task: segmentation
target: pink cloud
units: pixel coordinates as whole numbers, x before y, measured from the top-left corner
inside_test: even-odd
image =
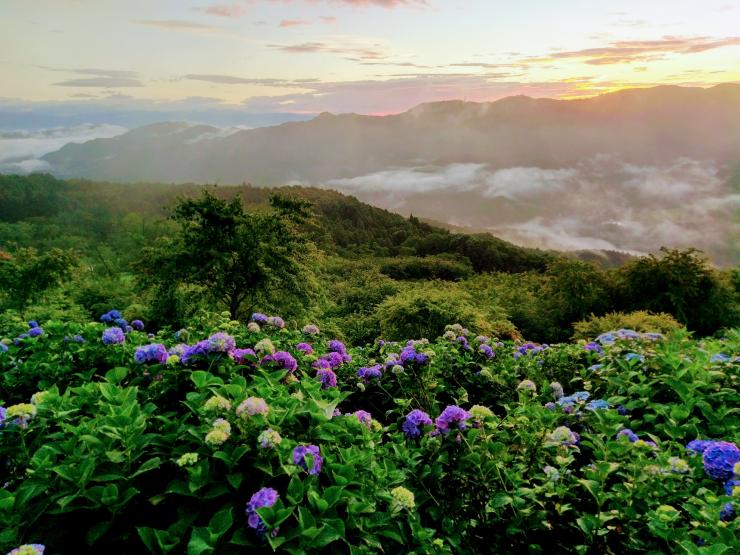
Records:
[[[279,27],[283,28],[303,25],[307,25],[310,23],[306,20],[300,19],[284,19],[280,21]]]
[[[337,18],[333,16],[321,16],[320,19],[325,23],[335,23],[337,20]]]

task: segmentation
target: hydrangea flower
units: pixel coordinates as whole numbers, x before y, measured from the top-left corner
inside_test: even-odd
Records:
[[[204,410],[209,411],[227,411],[231,410],[231,402],[227,399],[219,395],[214,395],[207,400],[204,405]]]
[[[246,357],[256,357],[256,354],[254,350],[249,348],[241,349],[238,348],[231,351],[230,354],[231,358],[238,364],[243,365],[249,364],[252,362]]]
[[[296,349],[301,352],[305,355],[311,355],[315,352],[313,348],[310,344],[303,342],[296,344]]]
[[[258,439],[259,444],[262,449],[274,448],[282,442],[282,438],[278,432],[270,428],[269,428],[259,434]]]
[[[639,353],[630,352],[625,355],[624,358],[626,361],[631,362],[637,360],[637,361],[644,362],[645,359],[643,355],[637,354]]]
[[[103,331],[102,338],[102,343],[108,345],[121,344],[125,342],[125,336],[123,330],[117,327],[111,327]]]
[[[49,396],[49,391],[41,391],[34,393],[31,397],[30,401],[32,405],[37,406],[44,403]]]
[[[264,399],[257,397],[249,397],[238,406],[236,410],[237,417],[238,416],[245,419],[252,416],[258,415],[266,416],[269,412],[269,408]]]
[[[470,408],[469,412],[472,418],[473,418],[479,423],[488,418],[493,418],[494,416],[493,412],[487,407],[479,405],[475,405]]]
[[[318,370],[325,369],[331,369],[331,365],[329,361],[326,359],[322,358],[315,360],[312,366],[313,368]]]
[[[316,377],[322,384],[322,388],[326,389],[337,386],[337,377],[335,373],[330,369],[318,369],[316,373]]]
[[[253,313],[251,316],[250,320],[258,324],[264,324],[268,322],[268,316],[262,313]]]
[[[697,439],[693,440],[686,445],[686,450],[691,452],[695,454],[702,454],[711,446],[719,442],[715,440],[701,440]]]
[[[423,366],[429,363],[429,356],[424,353],[418,353],[414,345],[409,345],[402,350],[398,359],[403,366],[414,364],[418,366]]]
[[[292,458],[294,463],[306,471],[311,475],[316,475],[320,473],[323,462],[323,458],[321,457],[319,447],[315,445],[299,445],[292,451]],[[308,466],[307,457],[312,457],[312,462],[310,470]]]
[[[269,338],[263,338],[255,344],[254,350],[258,353],[266,353],[271,354],[275,352],[275,348],[272,342]]]
[[[8,552],[8,555],[43,555],[46,547],[42,544],[24,544]]]
[[[435,420],[436,431],[439,433],[447,433],[453,428],[457,428],[460,430],[465,430],[467,426],[466,422],[471,418],[470,414],[459,406],[451,405],[446,407],[443,411]]]
[[[305,325],[302,329],[302,333],[309,335],[318,335],[320,332],[319,327],[313,324]]]
[[[608,402],[602,399],[597,399],[592,401],[591,401],[586,405],[586,409],[589,410],[594,411],[602,409],[608,409],[610,406]]]
[[[594,372],[599,370],[603,368],[603,364],[595,364],[588,367],[588,370]]]
[[[131,322],[131,326],[134,330],[139,331],[143,331],[144,329],[144,322],[138,319],[136,319]]]
[[[167,361],[168,355],[166,347],[160,343],[155,343],[138,347],[135,354],[135,361],[139,364],[143,364],[149,362],[163,364]]]
[[[340,353],[331,351],[333,352],[329,352],[321,357],[328,362],[330,368],[337,368],[341,366],[345,361],[345,356]]]
[[[602,347],[598,343],[594,342],[590,342],[585,345],[584,346],[584,350],[597,353],[599,355],[603,355],[604,351]]]
[[[247,329],[250,333],[258,333],[262,330],[261,329],[260,325],[255,322],[250,322],[246,325]]]
[[[210,351],[211,343],[207,340],[203,340],[191,346],[186,346],[183,353],[180,358],[183,364],[189,364],[192,359],[200,357],[206,357]]]
[[[199,457],[198,453],[193,452],[189,452],[182,455],[175,463],[180,467],[190,466],[198,462]]]
[[[690,472],[690,467],[688,463],[684,460],[678,457],[671,457],[667,460],[670,466],[670,472],[677,474],[686,474]]]
[[[560,473],[557,469],[553,467],[548,465],[543,468],[543,471],[550,482],[555,482],[559,481],[560,477]]]
[[[730,478],[724,485],[724,491],[727,496],[736,497],[740,497],[740,480],[734,478]]]
[[[267,532],[267,527],[257,512],[258,508],[271,507],[277,502],[279,495],[277,491],[271,488],[264,487],[253,494],[246,506],[246,514],[249,527],[255,530],[258,534],[262,535]],[[273,531],[273,536],[277,531],[277,529]]]
[[[220,418],[214,421],[212,429],[206,434],[205,440],[206,444],[213,446],[218,446],[223,444],[229,439],[231,432],[231,426],[229,422],[224,419]]]
[[[285,351],[278,351],[273,354],[265,356],[261,362],[261,366],[271,362],[281,369],[285,370],[291,374],[295,372],[298,366],[296,359],[289,353]]]
[[[716,480],[727,480],[733,476],[733,469],[736,463],[740,461],[740,450],[735,444],[727,442],[717,442],[706,449],[703,454],[703,458],[704,468],[708,475]]]
[[[491,346],[487,344],[481,344],[478,349],[487,359],[491,359],[495,357],[495,354]]]
[[[518,390],[534,394],[536,393],[536,385],[530,380],[523,380],[518,384],[517,389]]]
[[[113,323],[115,320],[120,319],[122,315],[121,315],[120,311],[116,310],[111,310],[100,317],[101,321],[107,324]]]
[[[372,415],[368,412],[364,410],[356,410],[353,414],[359,422],[369,428],[372,426]]]
[[[6,420],[7,413],[7,409],[5,407],[1,406],[0,407],[0,428],[2,428],[3,427]]]
[[[425,412],[418,409],[413,409],[406,417],[402,425],[402,429],[405,435],[410,438],[417,438],[421,436],[421,426],[431,426],[433,423],[429,415]]]
[[[5,343],[1,342],[0,343],[0,353],[4,353],[8,351],[8,347]]]
[[[575,446],[578,442],[580,438],[578,434],[565,426],[560,426],[550,433],[548,434],[546,442],[550,444],[565,446]]]
[[[231,351],[235,348],[235,339],[230,335],[224,332],[217,332],[209,337],[207,341],[209,345],[208,352],[211,353],[227,353]]]
[[[469,343],[466,337],[464,336],[460,336],[457,338],[457,342],[462,346],[464,350],[471,350]]]
[[[391,509],[392,511],[397,512],[404,509],[410,511],[415,508],[415,498],[413,493],[405,487],[399,486],[392,489],[390,493],[392,498]]]
[[[629,441],[633,443],[639,440],[639,436],[630,429],[625,428],[621,430],[617,433],[616,438],[619,439],[625,436]]]
[[[733,503],[726,503],[722,508],[720,512],[720,520],[725,522],[730,521],[734,519],[736,515],[735,510]]]
[[[37,326],[30,329],[29,328],[28,335],[30,337],[37,337],[41,336],[45,333],[44,332],[43,328]]]
[[[725,353],[717,353],[710,358],[710,362],[718,362],[723,363],[731,361],[729,356],[724,354]]]
[[[382,376],[381,365],[377,364],[369,367],[361,367],[357,372],[357,376],[362,379],[366,381],[373,379],[377,379]]]
[[[28,327],[31,329],[39,327],[39,326],[38,322],[34,320],[31,320],[27,322]]]
[[[550,384],[550,388],[552,392],[553,396],[556,401],[564,397],[564,391],[562,385],[558,382],[553,382]]]
[[[269,318],[268,316],[267,324],[268,324],[276,328],[281,329],[285,327],[285,323],[283,319],[281,317],[277,316],[270,316]]]

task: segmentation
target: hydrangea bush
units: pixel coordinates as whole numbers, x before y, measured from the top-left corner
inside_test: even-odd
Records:
[[[545,345],[473,335],[461,326],[447,326],[442,337],[352,347],[309,326],[294,330],[279,317],[255,313],[246,325],[215,315],[179,332],[149,330],[145,322],[126,323],[115,309],[86,326],[53,321],[29,323],[28,331],[0,338],[0,462],[2,470],[0,552],[223,553],[257,552],[404,553],[615,553],[634,552],[733,553],[740,547],[740,524],[735,516],[740,496],[740,395],[737,390],[740,337],[731,331],[723,339],[696,341],[680,330],[669,336],[618,329],[571,344]]]

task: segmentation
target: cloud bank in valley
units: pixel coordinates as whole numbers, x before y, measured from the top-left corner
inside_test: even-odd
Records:
[[[696,247],[712,253],[720,263],[737,263],[738,252],[731,250],[732,239],[740,232],[740,225],[734,216],[740,208],[740,194],[731,190],[728,177],[722,169],[710,163],[678,158],[669,164],[658,166],[628,164],[603,155],[569,168],[518,167],[493,169],[484,164],[458,164],[396,168],[348,179],[331,180],[327,185],[392,210],[429,218],[450,224],[485,230],[517,243],[561,250],[599,249],[619,250],[637,254],[654,251],[658,245],[676,247]]]
[[[40,159],[43,155],[56,150],[69,143],[81,143],[98,138],[107,138],[116,136],[128,131],[125,127],[107,124],[84,124],[70,127],[61,127],[28,131],[0,131],[0,173],[26,173],[49,170],[49,164]]]

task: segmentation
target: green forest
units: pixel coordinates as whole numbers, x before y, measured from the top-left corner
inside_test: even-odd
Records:
[[[410,216],[405,218],[332,191],[297,187],[270,189],[242,186],[95,183],[81,180],[61,181],[45,174],[0,176],[0,301],[4,320],[46,319],[58,316],[84,321],[117,306],[130,318],[143,318],[159,326],[181,327],[204,311],[228,311],[232,318],[242,318],[258,309],[278,313],[297,325],[314,321],[341,338],[354,342],[440,335],[447,323],[456,322],[482,332],[543,342],[556,342],[628,324],[633,328],[666,330],[680,325],[704,336],[738,324],[739,269],[716,270],[695,250],[664,250],[654,255],[639,257],[586,253],[575,255],[522,248],[487,234],[453,233]]]

